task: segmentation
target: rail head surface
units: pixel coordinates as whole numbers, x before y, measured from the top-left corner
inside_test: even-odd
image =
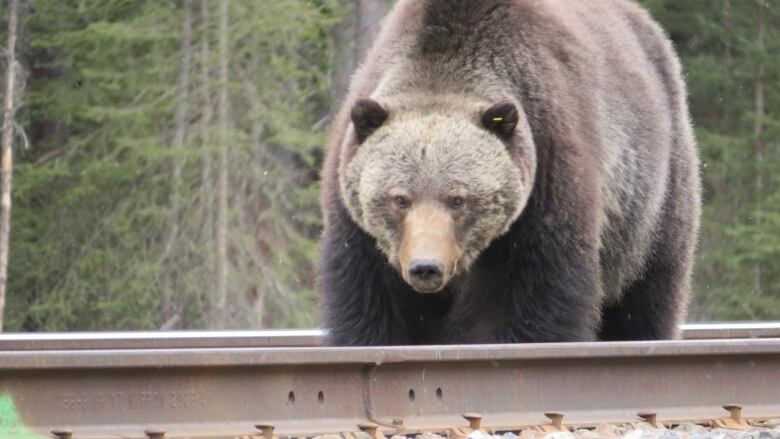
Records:
[[[681,338],[686,339],[723,339],[746,338],[780,338],[780,322],[765,321],[767,322],[758,321],[754,322],[750,322],[706,322],[688,323],[680,325]]]
[[[157,331],[111,332],[37,333],[0,333],[0,351],[30,350],[145,349],[217,348],[232,347],[311,347],[323,345],[324,333],[321,329],[296,329],[288,330],[193,331]],[[681,338],[686,340],[709,339],[762,338],[780,338],[780,322],[718,322],[716,323],[688,323],[680,326]]]
[[[23,350],[38,350],[147,349],[164,349],[225,347],[294,347],[317,346],[322,345],[323,333],[320,329],[294,329],[292,330],[257,330],[187,331],[80,332],[58,333],[0,333],[0,351]]]

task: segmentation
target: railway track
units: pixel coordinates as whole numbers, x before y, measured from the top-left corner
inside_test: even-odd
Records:
[[[360,427],[370,436],[432,432],[451,437],[463,437],[479,424],[483,431],[554,431],[560,429],[592,428],[604,422],[630,427],[640,420],[636,415],[642,411],[648,421],[670,426],[685,423],[742,428],[780,418],[780,323],[685,325],[681,341],[504,345],[343,348],[322,347],[320,331],[265,331],[74,334],[7,334],[0,336],[0,437],[52,437],[52,430],[63,438],[197,438],[280,436],[309,437],[328,433],[354,439]],[[734,406],[728,414],[723,405],[741,404],[741,415]]]

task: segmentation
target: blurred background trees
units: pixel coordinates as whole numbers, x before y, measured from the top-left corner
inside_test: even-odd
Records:
[[[5,321],[9,331],[284,327],[317,326],[312,267],[321,220],[318,208],[318,174],[330,119],[347,89],[351,73],[373,38],[392,0],[56,0],[20,0],[17,80],[21,93],[14,123],[15,166]],[[691,319],[780,319],[780,92],[780,8],[777,0],[642,0],[670,34],[684,63],[703,166],[705,207]],[[7,41],[9,2],[2,2],[2,40]]]
[[[183,1],[60,0],[26,2],[19,52],[27,71],[27,87],[17,119],[30,143],[28,148],[17,147],[7,318],[7,330],[62,330],[293,326],[315,324],[311,267],[320,220],[317,207],[318,171],[330,102],[329,77],[330,31],[344,13],[343,5],[330,0],[240,1],[187,0]]]
[[[705,205],[695,279],[695,295],[691,308],[691,317],[699,319],[780,319],[780,3],[776,0],[688,0],[684,1],[644,0],[644,4],[669,32],[683,61],[701,158],[705,195]]]

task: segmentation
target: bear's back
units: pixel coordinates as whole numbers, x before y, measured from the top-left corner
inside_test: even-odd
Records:
[[[493,103],[510,95],[520,101],[535,138],[576,138],[584,149],[578,152],[599,174],[602,209],[603,276],[607,296],[617,297],[623,285],[637,277],[652,244],[672,167],[696,168],[695,148],[688,118],[680,67],[668,38],[645,10],[627,0],[400,0],[384,23],[383,30],[354,77],[343,108],[335,122],[325,169],[323,201],[326,213],[340,207],[335,181],[339,166],[339,150],[349,127],[349,110],[358,97],[419,102],[432,94],[462,94]],[[693,181],[690,199],[698,194],[698,181]]]

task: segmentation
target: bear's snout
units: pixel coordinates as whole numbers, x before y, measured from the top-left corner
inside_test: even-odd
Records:
[[[400,271],[405,281],[416,291],[420,293],[433,293],[441,291],[453,275],[461,254],[456,238],[455,225],[451,214],[440,203],[432,202],[423,202],[411,208],[403,221],[403,234],[399,252],[399,259]]]
[[[442,287],[443,281],[444,268],[441,262],[434,260],[415,260],[411,262],[409,270],[409,277],[411,285],[418,291],[435,291]]]

